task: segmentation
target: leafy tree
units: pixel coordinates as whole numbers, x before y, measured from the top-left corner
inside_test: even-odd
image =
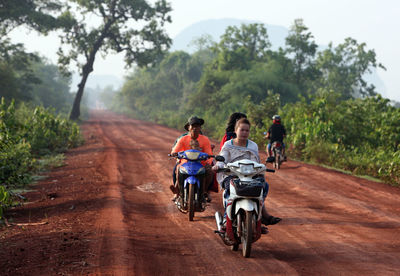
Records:
[[[36,54],[26,53],[22,44],[11,44],[9,39],[0,40],[0,74],[3,76],[0,79],[0,96],[4,97],[8,103],[13,98],[19,101],[28,101],[33,99],[29,91],[33,85],[39,83],[40,81],[33,71],[32,67],[32,63],[39,61],[40,59]]]
[[[153,6],[144,0],[133,1],[117,0],[72,0],[75,4],[76,9],[69,7],[69,12],[76,20],[74,28],[64,29],[65,34],[62,38],[62,43],[71,46],[67,53],[61,48],[59,51],[59,62],[65,69],[73,59],[81,68],[81,79],[70,116],[71,119],[77,119],[80,114],[80,104],[86,82],[89,75],[93,70],[95,58],[98,53],[105,55],[111,51],[119,53],[124,52],[126,65],[131,66],[134,62],[140,66],[154,63],[169,45],[171,41],[162,28],[166,22],[172,21],[167,14],[172,10],[165,0],[159,0],[155,2]],[[90,16],[98,18],[101,22],[96,26],[92,27],[86,23],[85,19]],[[130,26],[136,26],[137,29],[129,27]]]
[[[38,83],[31,86],[30,93],[32,98],[35,105],[41,105],[46,108],[51,107],[55,108],[58,112],[62,111],[66,113],[70,110],[72,103],[73,98],[71,93],[69,92],[70,88],[69,85],[72,78],[62,75],[57,66],[48,62],[44,59],[40,60],[40,61],[33,63],[32,68],[34,75],[41,81]]]
[[[0,80],[0,96],[3,96],[9,102],[13,98],[19,101],[31,101],[35,98],[32,95],[32,86],[39,84],[41,80],[35,74],[32,64],[40,61],[40,58],[35,54],[26,52],[23,44],[12,44],[7,36],[8,33],[15,28],[23,25],[28,28],[45,34],[62,26],[68,26],[71,21],[68,15],[61,12],[62,4],[59,0],[21,0],[17,1],[11,0],[0,0],[0,74],[2,77]]]
[[[312,33],[307,31],[309,30],[304,24],[302,19],[296,19],[291,27],[290,31],[286,39],[286,44],[285,53],[288,54],[292,64],[293,72],[293,82],[302,90],[306,89],[308,84],[312,81],[318,77],[319,73],[315,65],[315,57],[318,45],[314,42]],[[302,91],[304,95],[306,91]]]
[[[67,23],[68,18],[58,12],[62,9],[62,3],[58,0],[1,0],[0,3],[0,32],[3,36],[16,27],[23,25],[43,33],[53,30]],[[60,14],[56,18],[55,14]]]
[[[34,54],[26,52],[22,44],[12,44],[6,39],[0,43],[3,50],[0,55],[0,96],[4,98],[8,104],[13,98],[17,103],[24,102],[30,102],[36,105],[42,105],[45,107],[54,107],[60,112],[69,109],[72,102],[71,94],[69,92],[69,85],[70,79],[62,75],[56,66],[49,63],[44,59]]]
[[[140,118],[179,127],[183,122],[180,117],[186,119],[186,106],[189,98],[196,88],[195,86],[199,79],[203,70],[204,64],[207,60],[202,54],[198,55],[196,53],[191,56],[187,53],[182,51],[178,51],[167,54],[162,61],[151,68],[143,68],[130,75],[114,101],[115,109],[122,110],[126,110],[128,113]]]
[[[216,61],[217,69],[222,70],[249,69],[253,61],[265,60],[268,54],[268,50],[271,46],[266,29],[262,24],[250,24],[248,25],[242,24],[240,28],[233,26],[229,26],[221,37],[220,42],[216,45],[215,50],[218,54],[218,58]]]
[[[204,34],[199,37],[195,38],[190,42],[188,46],[192,46],[195,47],[197,52],[209,49],[215,45],[215,43],[213,40],[211,35],[209,34]]]
[[[355,39],[347,38],[344,43],[338,45],[337,47],[333,48],[332,43],[330,43],[328,49],[318,53],[317,63],[317,67],[321,72],[321,76],[317,81],[317,86],[326,88],[329,90],[335,91],[341,94],[344,99],[347,99],[356,96],[371,96],[376,94],[375,88],[372,84],[368,84],[364,79],[364,75],[367,73],[371,73],[371,67],[385,69],[384,66],[376,61],[376,55],[374,50],[366,50],[366,44],[364,43],[359,44]]]

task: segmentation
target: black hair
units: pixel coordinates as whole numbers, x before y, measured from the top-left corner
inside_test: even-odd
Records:
[[[236,130],[239,126],[241,124],[247,124],[250,128],[251,124],[250,121],[246,118],[242,118],[238,120],[235,125],[235,132]]]
[[[226,129],[226,132],[234,132],[235,130],[235,126],[237,121],[242,118],[247,118],[246,114],[239,112],[234,112],[236,113],[232,113],[229,118]]]

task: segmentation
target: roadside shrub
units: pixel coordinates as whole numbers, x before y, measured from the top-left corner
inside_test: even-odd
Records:
[[[23,184],[27,184],[31,180],[30,176],[30,172],[33,167],[35,161],[32,157],[30,151],[30,145],[24,141],[13,143],[9,141],[0,141],[0,183],[4,183],[8,187],[14,187]]]
[[[54,110],[41,107],[36,107],[33,111],[26,106],[22,105],[18,111],[18,117],[24,126],[21,130],[21,135],[30,143],[31,147],[32,153],[36,155],[47,155],[54,152],[57,153],[62,152],[72,147],[79,145],[82,141],[79,130],[79,126],[75,123],[64,118],[59,115],[55,116]]]
[[[78,125],[59,115],[56,116],[54,110],[48,109],[41,107],[32,108],[22,103],[17,109],[13,100],[10,104],[6,104],[3,97],[0,103],[0,182],[1,186],[0,195],[0,219],[4,210],[9,205],[9,195],[8,190],[18,188],[30,182],[34,173],[43,169],[46,163],[38,160],[45,159],[58,160],[60,155],[58,157],[52,158],[55,154],[79,145],[83,142]]]
[[[0,185],[0,219],[4,218],[3,217],[3,213],[5,209],[9,206],[10,202],[9,197],[9,193],[8,193],[3,185]]]

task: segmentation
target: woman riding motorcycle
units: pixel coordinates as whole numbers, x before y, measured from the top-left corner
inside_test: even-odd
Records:
[[[258,152],[258,147],[256,143],[248,139],[250,131],[250,123],[247,118],[242,118],[236,122],[235,128],[236,138],[230,140],[225,142],[219,154],[225,158],[225,163],[229,163],[237,161],[244,159],[249,159],[256,162],[260,163],[260,160]],[[224,190],[224,199],[229,198],[229,194],[230,180],[234,177],[221,172],[217,173],[217,177],[218,181]],[[262,213],[262,218],[261,222],[265,225],[272,225],[280,222],[282,218],[275,217],[269,214],[266,209],[264,204],[263,206]],[[224,162],[218,162],[213,168],[214,171],[224,167]],[[269,186],[267,182],[265,182],[264,196],[264,201],[267,195]],[[263,181],[265,181],[264,177],[262,176]]]

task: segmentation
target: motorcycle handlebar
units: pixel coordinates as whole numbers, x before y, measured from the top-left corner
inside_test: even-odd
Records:
[[[218,161],[222,161],[223,163],[224,159],[222,156],[216,155],[208,155],[208,158],[214,158]],[[176,157],[179,155],[176,153],[174,154],[168,154],[168,157]]]

